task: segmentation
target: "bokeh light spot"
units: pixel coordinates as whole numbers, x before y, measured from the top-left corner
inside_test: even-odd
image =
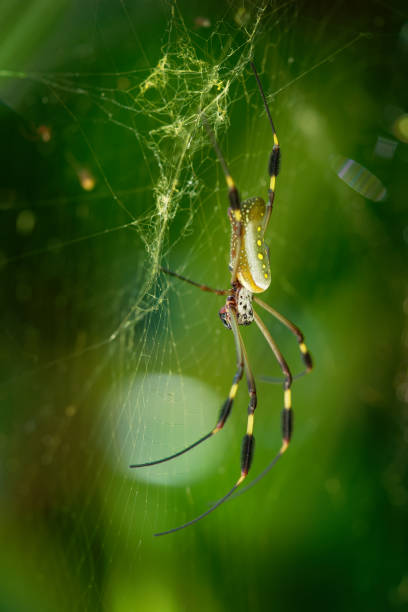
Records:
[[[393,132],[396,137],[404,143],[408,143],[408,114],[403,114],[396,119],[393,126]]]
[[[30,210],[27,209],[20,212],[17,217],[16,224],[16,230],[18,234],[22,235],[26,235],[31,234],[34,229],[36,221],[34,213]]]

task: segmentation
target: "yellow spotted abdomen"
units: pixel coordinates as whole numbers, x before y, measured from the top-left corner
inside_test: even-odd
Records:
[[[237,270],[237,277],[241,284],[247,289],[253,293],[260,293],[265,291],[269,287],[271,279],[270,275],[269,254],[268,248],[265,244],[264,239],[264,219],[266,211],[266,205],[263,199],[256,197],[244,201],[241,205],[241,221],[242,227],[241,242],[241,246]],[[232,234],[230,258],[230,266],[232,267],[234,263],[236,254],[236,234],[234,230],[236,226],[236,222],[231,218],[232,228]]]

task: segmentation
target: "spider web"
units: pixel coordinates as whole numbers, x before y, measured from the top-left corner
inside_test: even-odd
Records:
[[[234,420],[220,436],[175,462],[131,472],[128,463],[153,460],[180,449],[212,429],[234,373],[235,358],[232,338],[216,319],[223,300],[159,273],[161,264],[198,281],[223,288],[227,287],[229,230],[225,181],[198,116],[204,111],[214,130],[243,197],[267,194],[267,161],[271,146],[271,134],[248,62],[255,57],[282,145],[284,174],[277,184],[278,203],[268,235],[275,277],[270,299],[291,305],[287,315],[316,332],[317,322],[303,311],[292,273],[304,263],[304,248],[312,236],[308,230],[300,242],[287,238],[298,227],[292,219],[304,204],[298,193],[313,154],[322,160],[330,146],[329,132],[305,97],[302,83],[335,62],[365,36],[359,31],[338,29],[331,40],[300,54],[292,36],[298,25],[298,4],[291,2],[230,4],[205,27],[187,8],[171,3],[162,6],[158,19],[162,27],[159,45],[149,45],[145,15],[121,1],[112,8],[90,5],[94,28],[93,48],[78,45],[63,70],[56,73],[49,57],[39,60],[43,70],[2,69],[3,97],[20,136],[40,158],[33,199],[27,189],[4,189],[5,237],[14,235],[17,226],[18,241],[7,237],[1,256],[6,292],[16,282],[16,309],[3,315],[4,398],[16,409],[17,417],[7,412],[6,423],[12,433],[19,428],[26,442],[23,455],[20,444],[2,440],[14,477],[8,482],[19,513],[29,507],[27,523],[36,522],[42,531],[50,517],[59,524],[61,542],[51,541],[40,564],[44,572],[53,566],[54,598],[67,591],[82,609],[93,609],[106,598],[115,598],[114,585],[122,568],[144,558],[151,533],[180,523],[202,511],[234,483],[239,472],[239,446],[245,427],[246,407],[245,382],[234,408]],[[282,401],[281,389],[259,384],[260,405],[269,406],[259,420],[257,474],[280,445],[278,409]],[[247,329],[244,334],[254,373],[280,375],[256,330]],[[35,551],[38,543],[35,535],[28,541],[27,572],[38,562]],[[295,440],[299,448],[313,431],[313,421],[304,422]],[[297,371],[301,368],[295,342],[285,351]],[[312,36],[321,43],[328,18]],[[309,138],[320,129],[317,155]],[[113,573],[108,587],[102,587],[106,567]],[[282,483],[277,473],[273,495],[277,496]],[[52,131],[47,143],[38,126]],[[276,328],[278,339],[292,340]],[[61,23],[75,19],[69,12]]]

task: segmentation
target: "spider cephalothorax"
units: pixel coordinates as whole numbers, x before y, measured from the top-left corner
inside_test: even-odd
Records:
[[[220,309],[219,314],[221,320],[227,329],[232,329],[229,312],[233,310],[236,315],[238,325],[250,325],[254,320],[254,314],[252,306],[252,302],[253,296],[252,292],[245,288],[238,281],[234,283],[231,293],[227,298],[225,306]]]
[[[253,310],[252,305],[253,294],[244,287],[241,286],[236,292],[236,304],[237,320],[239,325],[250,325],[254,320],[254,314]]]

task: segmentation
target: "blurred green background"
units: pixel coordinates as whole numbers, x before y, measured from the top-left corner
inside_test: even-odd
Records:
[[[408,605],[407,504],[408,379],[407,190],[408,135],[407,116],[408,17],[404,2],[335,3],[281,2],[144,2],[87,0],[67,2],[5,0],[0,5],[1,239],[0,586],[0,609],[9,612],[43,610],[173,611],[190,610],[403,610]],[[224,178],[197,116],[204,107],[243,197],[267,194],[267,161],[273,140],[248,62],[252,57],[258,67],[278,133],[283,156],[275,206],[268,233],[273,281],[263,298],[302,327],[314,358],[315,371],[294,383],[295,430],[290,450],[261,483],[193,527],[161,539],[152,533],[176,526],[201,513],[232,486],[239,473],[240,441],[245,430],[247,397],[244,381],[225,432],[180,459],[137,472],[129,470],[128,463],[153,460],[184,447],[213,427],[235,369],[233,338],[217,318],[223,300],[158,273],[160,263],[201,282],[225,288],[228,282],[229,226]],[[255,325],[242,330],[259,391],[255,428],[257,444],[251,477],[260,473],[279,449],[282,389],[261,379],[280,372]],[[331,160],[337,155],[357,161],[382,181],[388,196],[380,202],[363,196],[339,178]],[[296,374],[302,368],[295,340],[265,313],[264,319]]]

